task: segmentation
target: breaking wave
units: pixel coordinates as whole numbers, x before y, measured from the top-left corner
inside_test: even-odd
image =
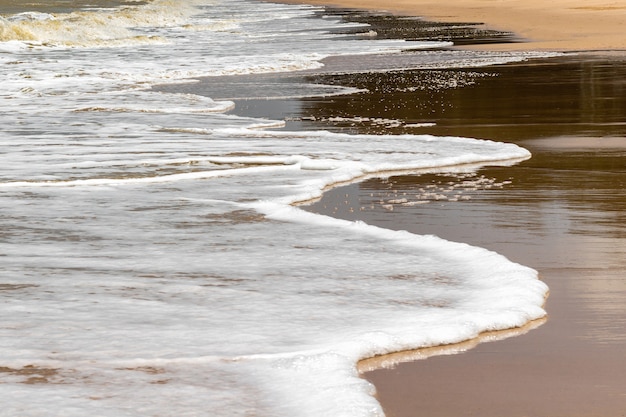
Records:
[[[0,41],[18,41],[50,46],[85,47],[119,46],[126,44],[165,42],[165,38],[160,36],[158,28],[179,26],[183,29],[189,17],[197,12],[197,1],[154,0],[150,2],[137,5],[128,5],[111,9],[97,9],[76,11],[69,13],[54,13],[26,12],[0,17]]]

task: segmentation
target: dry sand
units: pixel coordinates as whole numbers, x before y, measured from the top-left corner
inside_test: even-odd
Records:
[[[586,0],[457,0],[442,1],[420,0],[286,0],[287,3],[300,3],[385,11],[412,16],[419,16],[429,20],[451,22],[467,22],[484,23],[488,28],[513,32],[528,43],[518,43],[483,46],[482,48],[505,50],[528,50],[590,51],[613,50],[626,50],[626,1]]]

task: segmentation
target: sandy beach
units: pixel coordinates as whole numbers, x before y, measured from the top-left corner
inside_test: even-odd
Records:
[[[442,2],[435,2],[431,0],[393,0],[383,2],[379,0],[287,0],[288,3],[316,4],[384,11],[405,15],[422,17],[428,20],[447,22],[469,22],[484,23],[488,28],[514,32],[525,43],[512,43],[486,46],[490,49],[507,50],[520,50],[531,49],[536,50],[581,51],[626,50],[626,3],[617,1],[592,0],[588,1],[574,0],[541,1],[535,0],[524,1],[508,0],[458,0]]]

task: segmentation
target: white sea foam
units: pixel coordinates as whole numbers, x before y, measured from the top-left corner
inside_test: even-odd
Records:
[[[437,171],[462,165],[507,164],[531,156],[516,145],[452,137],[346,135],[327,132],[295,132],[259,130],[284,123],[227,114],[233,103],[187,94],[165,94],[148,90],[156,82],[222,74],[270,72],[319,67],[321,58],[334,54],[380,53],[430,44],[343,38],[328,31],[342,25],[334,18],[317,19],[313,7],[274,5],[257,1],[190,1],[199,9],[192,14],[178,2],[157,1],[117,10],[76,11],[77,34],[89,32],[88,42],[66,42],[67,15],[7,17],[2,24],[49,25],[62,20],[61,32],[1,43],[0,184],[0,315],[0,398],[3,415],[48,416],[51,410],[67,416],[161,416],[170,415],[259,416],[381,416],[371,385],[356,375],[357,360],[386,352],[462,341],[487,330],[510,328],[545,315],[541,307],[547,289],[534,271],[481,248],[310,214],[291,204],[319,197],[327,186],[387,172],[418,170]],[[86,18],[113,20],[113,41],[100,46]],[[160,42],[134,46],[136,35],[160,38]]]
[[[166,27],[178,27],[184,24],[189,17],[197,13],[196,6],[207,2],[196,1],[175,2],[170,0],[154,0],[145,4],[114,9],[105,9],[87,10],[55,14],[31,12],[19,13],[0,20],[0,41],[18,40],[36,44],[75,46],[110,46],[149,42],[157,40],[165,41],[156,34],[143,33],[145,28],[152,29]]]

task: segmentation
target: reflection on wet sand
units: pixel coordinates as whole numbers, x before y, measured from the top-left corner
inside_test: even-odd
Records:
[[[302,115],[320,120],[342,117],[385,115],[389,119],[433,122],[432,126],[400,130],[415,133],[468,136],[515,142],[531,150],[533,158],[511,168],[483,168],[477,173],[438,174],[374,179],[332,190],[308,209],[334,216],[459,241],[492,249],[517,262],[536,268],[552,290],[547,303],[548,323],[520,337],[480,345],[458,356],[398,364],[364,374],[377,386],[378,395],[388,415],[397,417],[421,415],[438,416],[463,415],[499,416],[552,415],[618,417],[623,413],[626,368],[623,351],[626,335],[626,209],[626,105],[626,61],[621,57],[573,57],[493,67],[482,70],[496,75],[474,79],[475,83],[457,88],[409,91],[401,84],[392,91],[364,93],[357,97],[305,101]],[[353,74],[337,80],[362,88],[372,85],[387,85],[384,74]],[[389,130],[375,126],[336,123],[328,128],[352,131]],[[407,80],[420,78],[420,71],[408,73]],[[417,352],[411,360],[422,357]]]
[[[377,73],[367,73],[310,77],[315,82],[346,84],[352,87],[368,89],[371,93],[362,93],[349,99],[331,98],[324,100],[311,99],[303,108],[305,115],[318,120],[341,116],[382,117],[406,121],[436,123],[435,127],[416,129],[411,133],[427,132],[432,134],[476,137],[512,141],[563,136],[622,137],[626,134],[626,56],[582,56],[572,55],[557,59],[537,60],[515,64],[473,69],[451,69],[386,73],[390,83],[383,82],[382,75]],[[333,127],[348,129],[354,126],[337,124]]]

